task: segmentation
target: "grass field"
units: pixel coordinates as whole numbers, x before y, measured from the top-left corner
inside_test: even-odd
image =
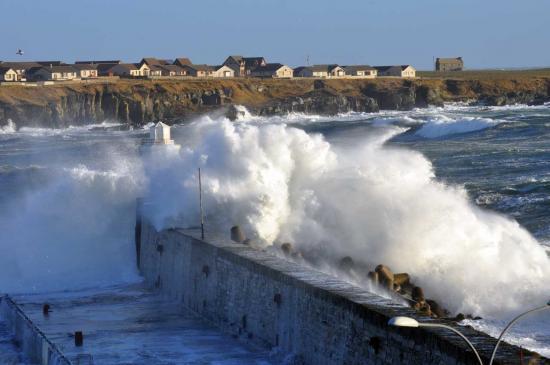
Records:
[[[509,79],[532,78],[550,78],[550,68],[542,68],[540,69],[510,70],[469,70],[453,72],[420,71],[417,71],[417,77],[423,78],[466,79]]]

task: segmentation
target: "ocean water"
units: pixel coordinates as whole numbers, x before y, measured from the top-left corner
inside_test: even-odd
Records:
[[[233,224],[240,224],[251,238],[265,245],[290,241],[302,251],[317,255],[327,265],[346,255],[370,267],[383,262],[398,272],[408,272],[430,297],[436,299],[452,312],[479,315],[483,320],[463,322],[495,336],[513,315],[549,301],[550,294],[550,105],[536,106],[483,107],[456,104],[440,107],[403,112],[351,113],[331,117],[296,114],[265,118],[246,113],[234,123],[222,117],[205,116],[172,128],[173,138],[182,146],[179,151],[168,150],[149,155],[140,154],[140,141],[148,134],[146,129],[127,130],[113,123],[56,130],[7,125],[0,132],[0,292],[28,293],[100,287],[140,281],[135,268],[133,241],[135,198],[147,195],[157,203],[147,213],[158,228],[198,224],[197,167],[202,167],[206,228],[226,232]],[[518,325],[507,340],[550,356],[550,310]]]

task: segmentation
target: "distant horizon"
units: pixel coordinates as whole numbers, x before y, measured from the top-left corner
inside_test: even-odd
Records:
[[[550,49],[545,46],[550,40],[547,16],[550,12],[550,2],[543,0],[531,0],[521,3],[514,0],[489,0],[482,2],[467,0],[441,5],[440,0],[419,0],[413,3],[401,0],[342,0],[337,4],[324,0],[280,0],[273,2],[258,0],[206,0],[190,3],[173,0],[158,0],[153,8],[143,1],[115,1],[99,0],[82,9],[69,0],[38,2],[20,0],[2,0],[0,11],[4,16],[0,30],[4,36],[0,52],[0,61],[17,61],[16,50],[23,49],[25,60],[48,60],[57,59],[67,62],[91,59],[120,59],[131,62],[146,57],[166,58],[189,57],[196,64],[220,64],[228,55],[263,56],[270,62],[279,62],[294,67],[306,65],[306,58],[313,64],[351,64],[389,65],[410,64],[419,70],[433,70],[433,57],[464,57],[466,70],[489,69],[548,68],[550,64]]]

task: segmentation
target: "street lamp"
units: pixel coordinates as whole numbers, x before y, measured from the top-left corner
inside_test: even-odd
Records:
[[[446,325],[435,323],[425,323],[419,322],[413,318],[401,316],[391,318],[388,322],[388,325],[399,327],[408,327],[412,328],[423,327],[429,327],[444,328],[449,330],[453,332],[462,338],[468,345],[474,353],[478,360],[480,365],[483,365],[481,358],[477,351],[472,344],[464,335],[454,328]]]
[[[550,308],[550,301],[548,301],[544,306],[533,309],[523,313],[514,318],[503,330],[498,338],[492,353],[489,365],[492,365],[495,356],[499,345],[504,335],[507,331],[510,328],[521,318],[529,314],[540,311]]]

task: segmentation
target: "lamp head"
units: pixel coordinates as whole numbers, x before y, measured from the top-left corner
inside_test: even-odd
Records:
[[[408,317],[400,316],[399,316],[391,318],[388,322],[388,325],[399,327],[419,327],[419,323],[415,319]]]

